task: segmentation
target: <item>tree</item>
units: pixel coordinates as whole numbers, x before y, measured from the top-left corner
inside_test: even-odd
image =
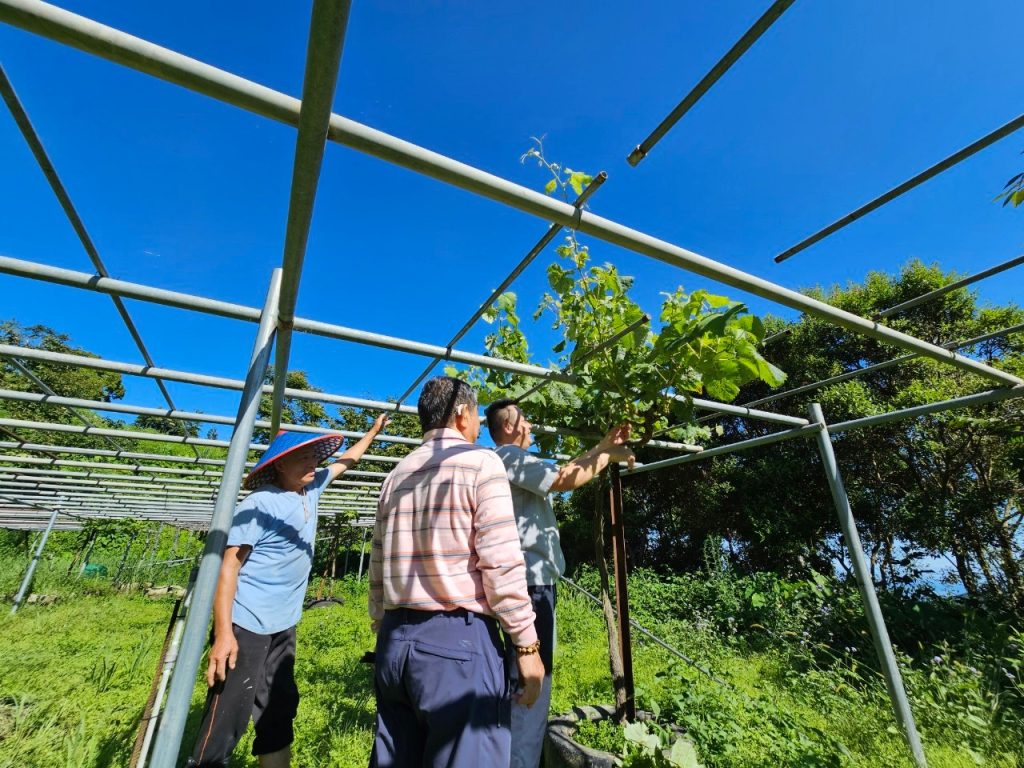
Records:
[[[783,383],[786,375],[763,357],[757,346],[764,338],[764,324],[742,304],[700,289],[687,293],[680,287],[665,296],[658,316],[659,330],[654,330],[641,307],[628,295],[634,281],[611,264],[593,265],[589,250],[571,230],[547,271],[550,290],[541,298],[533,319],[549,313],[559,338],[551,349],[557,367],[571,374],[572,380],[535,389],[533,380],[491,369],[473,368],[464,374],[474,384],[483,403],[506,397],[515,398],[534,423],[570,427],[576,434],[541,432],[535,435],[539,447],[550,452],[579,453],[588,434],[598,436],[618,424],[629,423],[635,426],[638,444],[645,444],[658,434],[690,442],[709,433],[695,424],[692,398],[698,394],[726,401],[734,399],[744,384],[756,380],[773,387]],[[623,716],[626,700],[604,539],[606,488],[597,485],[590,539],[601,580],[601,593],[609,645],[609,662],[619,716]],[[484,341],[489,355],[529,363],[531,347],[521,326],[515,294],[504,293],[484,317],[496,327]],[[540,140],[522,156],[524,161],[532,159],[550,176],[544,191],[568,199],[570,190],[579,195],[591,176],[546,160]]]
[[[120,373],[32,360],[18,361],[59,396],[109,402],[120,399],[125,395]],[[94,358],[98,356],[84,349],[73,346],[69,336],[43,325],[23,326],[12,320],[0,321],[0,343]],[[50,404],[0,399],[0,417],[45,422],[82,424],[66,408]],[[0,359],[0,388],[42,394],[40,388],[8,359]],[[61,443],[82,447],[107,447],[101,438],[89,435],[66,433],[61,436]],[[102,427],[116,426],[117,423],[81,409],[90,423]],[[47,438],[31,438],[37,442],[47,442]],[[6,439],[15,433],[4,429]]]
[[[693,423],[692,396],[701,395],[725,401],[734,399],[744,384],[756,380],[774,388],[785,380],[785,374],[763,357],[757,346],[764,338],[764,324],[742,304],[700,289],[687,293],[681,287],[665,295],[658,317],[660,328],[655,331],[643,310],[629,295],[634,279],[621,274],[613,264],[594,265],[588,248],[572,231],[556,252],[559,258],[546,269],[550,290],[543,295],[532,317],[550,315],[559,339],[551,349],[556,366],[571,373],[572,382],[551,384],[528,395],[521,406],[537,423],[562,425],[587,433],[602,433],[626,421],[636,426],[638,443],[646,443],[656,434],[689,441],[707,433]],[[517,313],[517,296],[505,292],[485,316],[496,328],[484,341],[488,354],[510,360],[528,363],[531,349]],[[477,388],[484,403],[503,397],[521,398],[535,382],[506,372],[471,368],[466,375]],[[537,139],[523,159],[533,159],[552,176],[544,190],[567,197],[570,190],[579,194],[591,176],[550,162],[543,156],[543,145]],[[578,437],[540,433],[536,441],[544,450],[574,452],[581,448]]]
[[[132,429],[176,435],[184,433],[191,437],[198,437],[200,432],[198,422],[151,415],[138,415]]]
[[[992,596],[1007,608],[1021,607],[1022,468],[1024,464],[1024,420],[1019,399],[968,411],[953,411],[836,435],[835,449],[862,540],[880,586],[894,590],[919,579],[930,558],[949,557],[966,592],[977,598]],[[794,440],[732,455],[727,459],[673,468],[635,477],[626,490],[635,565],[697,570],[704,541],[723,541],[736,566],[745,571],[774,570],[806,577],[812,568],[822,572],[849,567],[815,446],[812,441]],[[991,387],[984,379],[920,357],[779,402],[781,411],[802,416],[809,402],[819,401],[831,423],[960,396]],[[797,387],[894,358],[898,353],[880,343],[810,317],[792,323],[769,317],[765,323],[770,334],[788,330],[767,348],[775,362],[790,372],[790,386]],[[963,288],[887,320],[897,329],[937,342],[967,339],[1024,322],[1024,311],[1015,306],[980,307],[975,294]],[[871,272],[864,281],[810,292],[834,305],[865,317],[951,282],[958,277],[913,260],[897,276]],[[1011,334],[960,350],[1018,375],[1024,374],[1024,340]],[[779,428],[747,420],[719,419],[722,443],[763,435]],[[765,385],[753,381],[744,387],[741,403],[769,394]],[[587,511],[579,508],[571,514],[582,518]]]
[[[125,395],[121,375],[117,373],[38,361],[24,360],[22,364],[60,396],[109,402],[121,399]],[[72,345],[69,336],[43,325],[23,326],[12,320],[0,321],[0,343],[93,358],[99,356]],[[67,410],[61,407],[8,400],[1,400],[0,410],[9,417],[47,421],[66,420]],[[0,385],[5,389],[39,393],[40,389],[8,360],[0,358]]]
[[[285,396],[282,401],[281,424],[298,424],[312,426],[327,427],[331,426],[331,420],[323,404],[317,401]],[[299,370],[289,370],[286,376],[286,389],[296,389],[317,392],[322,391],[311,384],[305,371]],[[262,393],[258,409],[258,420],[271,421],[273,400],[271,393]],[[256,428],[254,432],[254,440],[269,442],[272,437],[266,428]],[[274,382],[274,369],[269,369],[264,383],[271,386]]]

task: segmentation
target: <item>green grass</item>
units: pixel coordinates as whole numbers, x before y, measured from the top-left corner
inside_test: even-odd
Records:
[[[24,606],[13,618],[4,610],[0,625],[0,766],[101,766],[126,764],[149,688],[173,602],[169,600],[154,601],[132,596],[83,597],[48,607]]]
[[[648,627],[731,685],[726,689],[634,633],[634,667],[639,707],[656,712],[662,721],[683,724],[706,764],[718,768],[753,768],[757,766],[850,766],[854,768],[911,768],[913,764],[898,732],[882,679],[838,662],[832,668],[806,667],[782,647],[753,652],[675,621]],[[553,711],[563,711],[576,704],[611,704],[613,695],[608,676],[603,621],[596,606],[562,588],[559,594],[559,644],[553,693]],[[1024,750],[1013,733],[993,732],[989,752],[973,751],[965,728],[929,729],[918,720],[931,768],[960,768],[982,765],[998,768],[1024,767]],[[608,734],[595,732],[590,743],[596,747],[609,740]],[[908,683],[922,675],[918,671],[908,672]],[[915,709],[924,703],[911,701]]]
[[[850,766],[856,768],[903,768],[911,765],[895,727],[882,682],[843,661],[822,668],[780,646],[754,650],[678,620],[666,620],[650,628],[731,683],[724,689],[656,646],[636,639],[634,662],[640,706],[685,726],[709,768],[752,768],[756,766]],[[77,594],[48,607],[26,606],[14,617],[0,616],[0,766],[125,767],[149,688],[173,602],[93,589],[94,595],[77,586]],[[345,580],[335,587],[345,604],[306,612],[299,626],[296,674],[301,693],[294,762],[307,768],[366,765],[372,741],[373,709],[371,669],[358,660],[373,644],[366,614],[366,586]],[[559,634],[552,710],[565,711],[575,705],[610,703],[613,697],[608,676],[602,616],[592,605],[563,588],[559,596]],[[987,753],[958,722],[962,719],[952,703],[948,724],[940,728],[927,698],[935,689],[934,674],[911,668],[907,682],[920,698],[911,701],[921,716],[926,751],[932,768],[965,768],[978,765],[1021,768],[1024,763],[1004,731],[991,727]],[[197,685],[185,741],[190,744],[203,704],[204,686]],[[249,732],[236,752],[235,765],[255,768]],[[964,687],[970,683],[955,668],[948,673]],[[608,733],[593,736],[607,742]]]

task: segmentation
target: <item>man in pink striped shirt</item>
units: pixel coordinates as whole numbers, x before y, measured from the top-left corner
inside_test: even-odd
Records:
[[[522,554],[505,467],[493,451],[474,445],[480,429],[475,395],[467,383],[450,377],[437,377],[425,383],[417,406],[425,441],[394,468],[382,487],[371,552],[369,611],[377,635],[375,681],[377,704],[377,729],[371,767],[390,768],[429,766],[467,768],[508,765],[510,757],[510,695],[500,628],[514,647],[522,689],[515,699],[530,707],[537,698],[544,675]]]

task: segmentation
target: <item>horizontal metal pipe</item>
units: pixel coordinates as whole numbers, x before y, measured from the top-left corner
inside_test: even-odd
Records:
[[[633,251],[820,318],[864,335],[974,372],[1002,384],[1018,385],[1024,383],[1021,379],[825,303],[556,200],[541,193],[513,183],[335,114],[330,118],[329,139],[375,157],[428,176]],[[198,61],[37,0],[0,0],[0,20],[295,127],[301,107],[298,100]],[[414,345],[405,349],[434,357],[442,350],[428,345]],[[473,356],[479,359],[455,361],[491,368],[495,361],[484,356]],[[303,329],[317,334],[316,327],[329,328],[327,324],[310,323]],[[373,343],[374,334],[363,334],[365,343]],[[444,353],[444,359],[456,359]]]
[[[124,499],[149,500],[162,503],[171,502],[191,503],[203,505],[216,494],[196,492],[189,492],[178,489],[162,489],[143,485],[117,484],[107,484],[91,485],[87,483],[76,485],[74,479],[47,478],[43,481],[35,480],[27,490],[53,490],[61,493],[67,491],[72,493],[87,494],[91,497],[106,496],[118,500]],[[325,509],[355,504],[376,505],[379,498],[375,495],[350,491],[321,496],[320,502]],[[14,487],[24,485],[18,481],[5,481],[5,487]]]
[[[158,375],[169,380],[198,385],[240,391],[243,381],[235,379],[168,369],[156,369],[140,365],[51,351],[28,347],[0,344],[0,357],[14,357],[115,372],[154,379]],[[342,405],[384,411],[395,411],[393,403],[292,388],[285,388],[286,397],[324,403]],[[416,407],[402,406],[400,412],[417,414]],[[263,386],[263,392],[268,393],[272,392],[271,386]]]
[[[103,483],[98,484],[67,478],[43,478],[24,476],[19,480],[0,479],[0,486],[31,494],[56,495],[66,494],[68,498],[115,498],[119,500],[170,501],[204,506],[215,494],[177,489],[163,489],[140,485],[109,484]],[[335,506],[339,505],[360,504],[375,505],[379,499],[377,495],[351,491],[322,496],[321,502]]]
[[[496,370],[542,378],[552,378],[563,381],[571,381],[570,377],[561,377],[555,372],[540,366],[518,363],[484,355],[464,352],[436,345],[412,341],[370,332],[346,328],[318,321],[296,318],[294,322],[294,330],[326,337],[339,339],[456,362]]]
[[[620,474],[624,476],[638,474],[680,464],[707,459],[735,452],[801,437],[809,437],[815,435],[818,429],[816,425],[809,424],[803,426],[750,439],[706,449],[702,452],[663,460],[638,466],[632,469],[622,469]]]
[[[918,354],[909,354],[844,373],[823,380],[773,394],[744,404],[751,406],[761,405],[816,390],[820,388],[855,378],[885,369],[904,362],[920,358]],[[966,340],[944,344],[944,348],[955,349],[969,348],[996,338],[1024,331],[1024,324],[1021,324]]]
[[[93,462],[18,455],[11,456],[0,454],[0,463],[30,463],[36,465],[60,466],[130,472],[139,476],[143,473],[181,475],[219,479],[223,473],[213,470],[196,470],[180,468],[137,464],[122,464],[111,462]],[[368,477],[381,478],[386,477],[387,473],[351,469],[346,471],[345,477]],[[62,452],[75,452],[72,447],[46,446],[50,449],[60,448]],[[333,486],[342,483],[358,481],[335,480]],[[13,446],[13,444],[0,444],[0,448]],[[152,454],[160,459],[164,457],[160,454]],[[247,468],[255,465],[251,462],[247,462]],[[372,485],[380,485],[377,483],[368,483]]]
[[[38,452],[131,459],[163,461],[195,465],[223,467],[225,462],[221,459],[197,458],[167,454],[161,454],[130,452],[35,443],[24,441],[0,441],[0,449],[15,450],[24,450]],[[346,475],[354,476],[386,477],[388,473],[365,470],[347,470]],[[256,466],[254,462],[247,462],[246,467]]]
[[[8,512],[16,514],[20,505],[35,499],[49,506],[57,505],[80,518],[99,517],[118,519],[141,519],[157,521],[171,520],[191,526],[204,528],[208,525],[213,505],[197,506],[173,502],[164,503],[137,501],[104,500],[99,498],[92,500],[70,497],[66,499],[45,495],[21,497],[12,491]],[[375,515],[376,509],[345,504],[334,507],[319,509],[318,518],[332,519],[336,516],[351,517],[371,517]]]
[[[889,413],[855,419],[828,425],[829,432],[834,434],[857,429],[861,429],[889,423],[895,421],[927,415],[948,410],[986,405],[1024,396],[1024,385],[1012,388],[991,390],[971,395],[905,409]]]
[[[992,390],[958,398],[909,408],[884,414],[860,418],[829,425],[828,431],[834,434],[870,427],[953,409],[972,407],[999,402],[1024,396],[1024,385],[1011,388]],[[622,470],[621,475],[637,474],[669,466],[696,461],[795,438],[815,435],[819,425],[810,425],[704,450],[702,453],[668,459],[639,466],[631,470]]]
[[[39,522],[31,521],[24,521],[17,519],[0,519],[0,528],[12,530],[22,530],[32,532],[37,532],[45,529],[48,521],[44,520]],[[84,523],[79,521],[59,521],[54,524],[53,530],[60,531],[79,531],[84,530]]]
[[[156,497],[186,499],[210,499],[221,484],[213,483],[201,487],[173,485],[150,482],[138,482],[136,478],[113,476],[113,479],[80,476],[80,472],[74,475],[52,474],[39,475],[40,469],[24,471],[0,471],[0,482],[8,487],[32,487],[45,489],[98,490],[113,494],[131,491],[144,491]],[[320,501],[345,503],[354,500],[377,500],[378,494],[370,489],[332,488],[320,495]]]
[[[182,437],[158,433],[141,432],[128,430],[99,428],[56,423],[40,422],[28,420],[0,418],[0,427],[17,428],[98,436],[120,437],[125,439],[224,448],[229,447],[229,441],[202,438]],[[369,462],[398,463],[402,458],[389,456],[365,454],[361,460]],[[268,446],[263,444],[251,443],[248,450],[265,451]],[[339,451],[332,455],[339,458],[343,452]]]
[[[849,213],[776,256],[774,260],[777,264],[807,248],[927,181],[1024,126],[1024,113],[972,143],[869,202]]]
[[[37,466],[52,466],[97,469],[135,473],[147,472],[152,474],[159,473],[178,475],[214,478],[219,478],[221,473],[210,470],[194,470],[172,467],[159,467],[151,465],[129,464],[123,464],[111,462],[94,462],[74,460],[67,460],[37,456],[11,455],[0,454],[0,463],[10,463],[29,464]]]
[[[879,312],[875,317],[883,318],[906,311],[910,309],[929,302],[946,294],[1007,270],[1024,263],[1024,254],[1015,258],[969,276],[963,278]]]
[[[19,357],[51,363],[77,366],[151,378],[159,376],[168,380],[191,384],[236,390],[241,390],[243,381],[221,377],[167,369],[155,369],[135,364],[56,352],[35,348],[0,344],[0,357]],[[396,411],[394,403],[357,398],[309,390],[286,388],[285,393],[287,397],[324,403],[344,405],[388,412]],[[104,410],[145,413],[199,421],[208,420],[215,424],[224,418],[196,412],[183,412],[171,413],[158,409],[148,409],[144,411],[135,407],[112,403],[97,409]],[[288,425],[297,431],[322,432],[336,432],[353,437],[361,437],[366,434],[296,425]],[[418,439],[378,434],[376,440],[413,445],[420,445],[422,441]],[[403,413],[419,413],[415,407],[402,405],[396,409]],[[683,444],[664,443],[661,447],[683,450],[689,449]],[[30,393],[19,393],[10,397],[18,399],[30,399]],[[271,386],[264,386],[264,393],[273,392]],[[261,421],[257,424],[264,427],[269,423]],[[562,432],[562,428],[551,428],[556,432]]]
[[[764,13],[743,35],[651,133],[648,137],[631,151],[627,158],[628,163],[635,167],[645,158],[653,147],[700,99],[762,35],[792,4],[795,0],[776,0]]]
[[[715,402],[693,397],[692,402],[695,409],[709,411],[719,414],[724,414],[742,416],[752,419],[772,423],[784,424],[794,426],[800,426],[809,423],[807,419],[750,408],[746,405],[735,405]],[[673,395],[676,399],[686,401],[685,396]]]
[[[82,490],[100,489],[115,492],[121,489],[139,489],[156,494],[175,495],[182,497],[209,498],[220,486],[220,482],[205,484],[201,486],[187,485],[169,485],[164,481],[158,482],[132,476],[111,475],[107,477],[84,476],[80,473],[66,474],[34,468],[25,469],[0,469],[0,481],[31,482],[40,487],[57,487],[62,484],[75,486]],[[356,499],[370,499],[375,501],[378,497],[379,488],[366,488],[332,487],[325,489],[320,498],[326,501],[340,501]],[[248,494],[240,491],[240,498]]]
[[[129,510],[143,508],[171,509],[193,511],[208,518],[214,499],[209,496],[193,496],[177,494],[165,494],[148,489],[113,489],[101,487],[27,483],[4,481],[0,485],[7,493],[20,499],[56,499],[63,503],[101,504],[105,505],[114,504]],[[377,502],[374,498],[352,497],[350,501],[340,497],[322,500],[322,512],[352,509],[376,510]]]
[[[0,486],[7,488],[19,488],[28,491],[52,491],[56,493],[85,494],[91,496],[104,495],[114,498],[138,498],[144,493],[148,499],[202,503],[214,497],[215,493],[184,489],[165,489],[135,484],[81,480],[73,478],[44,478],[22,475],[15,479],[8,475],[0,475]]]
[[[126,413],[137,415],[150,415],[169,419],[228,425],[233,425],[235,421],[234,417],[205,413],[139,406],[117,402],[98,401],[41,394],[16,390],[0,389],[0,399],[4,399],[55,405],[74,408],[89,408],[99,411]],[[340,434],[353,439],[361,439],[367,433],[305,425],[284,423],[279,425],[282,430],[319,434]],[[417,446],[423,443],[421,439],[381,434],[374,436],[375,441]],[[267,421],[257,421],[255,427],[269,429],[272,424]]]
[[[20,440],[16,441],[0,441],[0,449],[38,452],[46,454],[64,454],[127,459],[135,459],[164,461],[194,465],[224,466],[224,460],[209,459],[200,457],[177,456],[168,454],[143,453],[56,445]],[[255,466],[250,461],[249,466]]]
[[[101,503],[106,506],[113,504],[128,510],[138,506],[142,506],[164,510],[184,510],[204,513],[208,515],[213,503],[211,499],[201,502],[193,500],[173,498],[161,498],[154,496],[132,495],[128,493],[119,494],[100,492],[95,490],[70,488],[66,487],[38,488],[22,487],[26,484],[5,483],[1,485],[10,496],[15,496],[20,500],[52,500],[70,504],[76,503],[83,504]]]
[[[260,310],[255,308],[98,276],[0,255],[0,272],[12,275],[105,293],[113,294],[168,306],[197,311],[218,316],[258,323]],[[302,318],[294,318],[293,330],[330,338],[452,361],[486,368],[542,378],[556,375],[550,369],[452,349],[439,346]],[[150,370],[162,372],[167,369],[146,367]]]

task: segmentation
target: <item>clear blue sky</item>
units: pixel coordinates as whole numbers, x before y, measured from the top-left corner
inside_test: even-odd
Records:
[[[336,112],[537,189],[547,181],[536,168],[518,164],[531,136],[545,134],[549,157],[579,169],[611,175],[591,206],[595,212],[792,288],[859,279],[870,269],[894,269],[913,256],[968,274],[1020,254],[1024,215],[991,202],[1007,178],[1024,168],[1022,131],[780,266],[771,261],[776,252],[1021,113],[1022,96],[1020,30],[1024,28],[1024,5],[1016,1],[872,0],[851,3],[798,1],[635,170],[624,158],[767,7],[769,1],[570,3],[386,2],[355,0],[334,105]],[[2,60],[114,277],[252,305],[261,305],[270,271],[281,262],[295,130],[6,26],[0,29]],[[547,227],[541,221],[332,144],[327,149],[299,300],[299,315],[443,345]],[[310,4],[182,2],[64,2],[61,6],[288,93],[300,95]],[[0,115],[0,252],[6,255],[86,271],[92,268],[7,112]],[[0,316],[68,331],[77,343],[110,359],[141,362],[108,297],[0,276]],[[242,378],[255,326],[131,302],[130,306],[158,365]],[[328,392],[378,397],[400,394],[425,364],[421,358],[298,335],[291,359]],[[636,276],[640,302],[653,309],[659,291],[704,286],[704,280],[610,246],[592,242],[593,253]],[[238,395],[171,384],[179,407],[233,414]],[[979,285],[983,301],[1017,301],[1024,281],[1019,269]],[[544,287],[545,254],[514,287],[531,309]],[[129,403],[162,405],[154,384],[127,378]],[[479,352],[482,327],[459,346]],[[755,298],[754,311],[771,309]]]

